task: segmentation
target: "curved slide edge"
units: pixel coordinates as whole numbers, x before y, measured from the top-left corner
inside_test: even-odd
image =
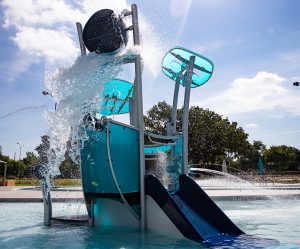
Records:
[[[201,242],[204,240],[184,214],[180,209],[172,197],[165,188],[159,180],[154,175],[148,174],[150,175],[146,175],[145,182],[145,187],[146,195],[149,195],[158,205],[168,217],[175,226],[182,234],[185,237],[195,241]],[[146,213],[150,213],[149,209]]]
[[[175,225],[176,229],[172,228],[164,228],[167,230],[180,232],[184,237],[209,246],[238,246],[235,248],[242,248],[243,245],[247,244],[255,247],[250,248],[264,248],[278,244],[278,241],[272,239],[262,238],[246,234],[234,224],[218,206],[211,199],[193,179],[185,175],[181,175],[179,179],[180,183],[179,190],[173,193],[169,193],[158,179],[153,175],[148,174],[145,181],[146,187],[146,194],[148,195],[148,199],[154,200],[157,205],[156,211],[147,210],[147,215],[158,213],[157,208],[160,208],[165,214],[168,219]],[[154,219],[154,217],[148,217],[148,219]]]
[[[204,219],[208,223],[216,229],[222,234],[229,234],[237,236],[244,234],[244,232],[237,227],[227,216],[216,204],[198,184],[190,177],[186,175],[180,175],[179,180],[179,190],[177,194],[191,209],[195,211],[196,214]]]

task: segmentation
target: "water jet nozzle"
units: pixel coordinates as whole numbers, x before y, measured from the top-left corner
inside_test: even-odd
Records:
[[[45,96],[49,95],[52,96],[52,94],[47,91],[42,91],[42,94]]]

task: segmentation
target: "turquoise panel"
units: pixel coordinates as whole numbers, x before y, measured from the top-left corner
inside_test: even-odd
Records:
[[[209,59],[192,51],[186,49],[181,47],[175,47],[166,54],[162,62],[162,69],[163,73],[173,80],[176,81],[181,74],[185,72],[191,56],[195,56],[195,63],[193,71],[192,80],[192,88],[200,86],[207,82],[210,78],[213,72],[214,65]],[[179,82],[182,86],[185,86],[186,76],[183,76]]]
[[[144,151],[145,154],[154,154],[162,152],[170,151],[171,149],[171,145],[161,145],[159,146],[145,146]]]
[[[173,148],[173,155],[174,161],[173,159],[167,169],[167,171],[171,180],[169,186],[169,190],[174,191],[178,190],[179,188],[179,178],[180,172],[182,172],[183,163],[182,152],[182,137],[180,136],[177,140],[176,138],[176,142]]]
[[[118,79],[114,79],[110,81],[103,84],[103,89],[101,97],[100,108],[96,111],[101,114],[106,116],[120,114],[128,113],[129,111],[129,97],[132,97],[133,93],[133,84],[127,81],[122,80]]]
[[[263,163],[261,158],[259,158],[258,165],[258,171],[260,175],[263,175],[264,173],[264,168]]]
[[[139,143],[139,135],[138,130],[109,121],[110,127],[110,146],[112,162],[118,182],[123,193],[139,192]],[[106,128],[102,131],[98,131],[88,128],[87,133],[89,139],[85,141],[81,153],[81,165],[83,189],[84,192],[93,193],[119,193],[115,186],[110,169],[108,160],[106,142]]]
[[[174,147],[174,155],[176,158],[176,155],[180,155],[180,163],[181,167],[183,166],[182,151],[182,146],[183,140],[182,142],[182,137],[180,136],[176,141],[176,143]]]

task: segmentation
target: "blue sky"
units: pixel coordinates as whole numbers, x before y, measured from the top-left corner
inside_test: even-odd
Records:
[[[108,1],[84,0],[80,1],[62,0],[23,0],[1,0],[0,5],[1,34],[0,41],[0,141],[4,153],[13,158],[15,152],[19,156],[18,141],[22,146],[22,154],[35,148],[40,142],[40,136],[46,133],[48,125],[43,113],[54,109],[54,103],[50,96],[44,96],[40,93],[47,88],[44,81],[46,71],[50,68],[57,68],[71,64],[79,53],[75,22],[79,21],[84,24],[93,13],[102,8],[112,8],[118,12],[135,2],[139,7],[144,50],[143,54],[145,63],[143,84],[144,98],[144,112],[159,101],[165,100],[171,104],[174,84],[160,72],[160,64],[163,54],[172,47],[179,45],[195,51],[211,59],[215,65],[214,75],[207,84],[199,88],[193,89],[191,97],[191,105],[197,105],[217,112],[242,126],[249,135],[249,141],[262,140],[267,146],[284,144],[300,148],[300,89],[291,85],[295,81],[300,81],[300,28],[300,2],[296,0],[191,0],[142,0],[130,1],[120,0]]]

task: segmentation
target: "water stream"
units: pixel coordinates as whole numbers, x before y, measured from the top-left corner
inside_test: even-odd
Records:
[[[48,166],[50,175],[53,176],[60,174],[59,169],[60,164],[65,158],[65,153],[68,148],[71,159],[79,165],[80,145],[86,137],[81,125],[84,117],[88,114],[95,115],[95,111],[100,105],[100,99],[103,83],[115,78],[121,70],[119,62],[121,58],[117,56],[101,56],[91,53],[84,57],[79,57],[71,67],[59,69],[46,73],[46,86],[52,94],[55,102],[57,103],[57,107],[56,111],[48,111],[46,115],[50,128],[48,132],[50,147],[48,151]]]
[[[46,109],[46,106],[44,105],[41,105],[37,106],[29,106],[18,109],[12,112],[7,113],[0,116],[0,120],[12,117],[16,115],[25,112],[23,111],[37,110],[42,109]]]

